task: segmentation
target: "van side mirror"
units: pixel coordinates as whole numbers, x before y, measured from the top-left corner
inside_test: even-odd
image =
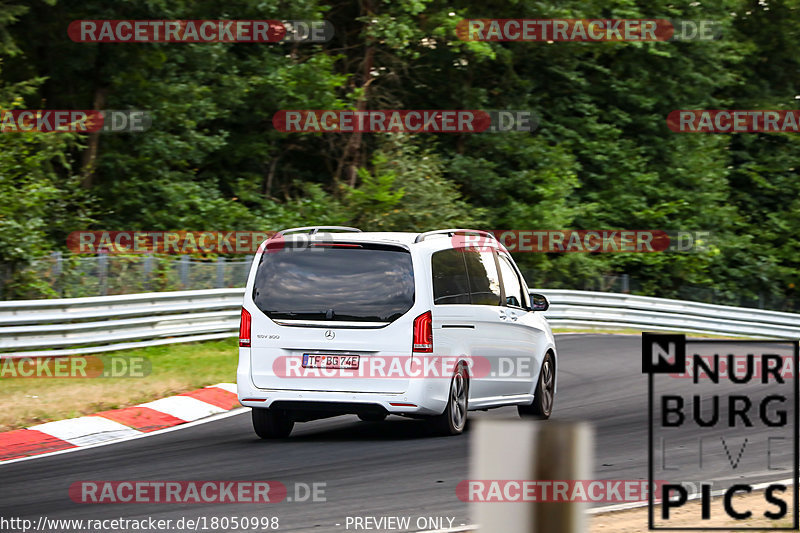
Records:
[[[531,304],[531,311],[546,311],[549,307],[549,303],[547,299],[544,295],[533,293],[530,294]]]

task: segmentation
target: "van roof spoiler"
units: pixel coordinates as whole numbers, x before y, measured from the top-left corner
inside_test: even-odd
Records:
[[[342,226],[309,226],[307,227],[301,227],[285,229],[278,232],[272,237],[281,236],[290,233],[304,232],[313,235],[322,230],[333,230],[347,232],[362,232],[358,228]]]
[[[469,235],[479,235],[490,238],[495,241],[498,242],[496,237],[491,233],[483,230],[465,229],[443,229],[441,230],[437,230],[421,233],[416,238],[414,242],[417,243],[421,242],[430,236],[438,234],[444,234],[451,236],[458,234]]]

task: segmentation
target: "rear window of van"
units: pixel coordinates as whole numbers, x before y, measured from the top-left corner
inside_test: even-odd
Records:
[[[318,243],[310,245],[295,246],[288,245],[276,250],[268,250],[263,253],[256,274],[253,299],[257,307],[271,319],[392,322],[407,312],[414,304],[414,280],[411,255],[405,248],[386,245],[355,243]]]

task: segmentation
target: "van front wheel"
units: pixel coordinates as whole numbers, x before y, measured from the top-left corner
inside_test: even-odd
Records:
[[[252,420],[254,429],[257,435],[263,439],[271,439],[288,437],[292,430],[294,425],[294,421],[284,414],[267,408],[252,408]]]

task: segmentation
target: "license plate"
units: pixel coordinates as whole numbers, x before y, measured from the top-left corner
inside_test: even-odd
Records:
[[[319,354],[303,354],[303,359],[302,366],[305,368],[319,368],[342,369],[359,369],[359,355],[341,355]]]

